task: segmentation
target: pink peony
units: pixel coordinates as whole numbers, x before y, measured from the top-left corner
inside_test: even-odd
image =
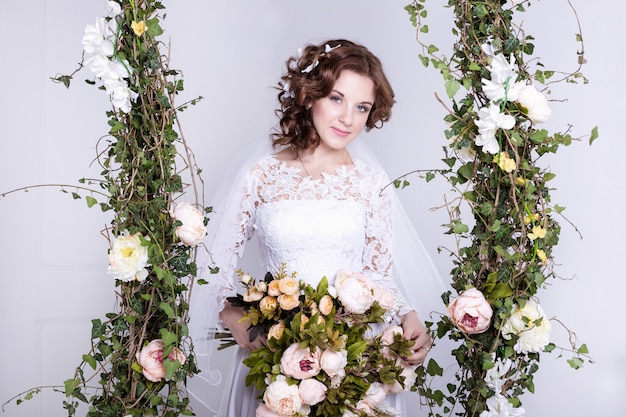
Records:
[[[166,377],[166,372],[165,367],[163,364],[163,352],[164,344],[162,340],[156,339],[147,344],[136,356],[138,362],[142,367],[142,373],[149,381],[158,382]],[[170,353],[168,357],[170,360],[174,361],[178,360],[181,364],[184,364],[186,360],[185,354],[178,348],[174,348]]]
[[[256,417],[285,417],[285,415],[274,412],[273,410],[269,408],[264,404],[261,404],[257,407],[256,412]]]
[[[196,208],[187,202],[182,202],[173,206],[170,210],[170,214],[173,219],[182,223],[182,225],[177,226],[175,232],[177,237],[187,246],[196,246],[200,244],[206,235],[206,227],[204,224],[204,215]]]
[[[488,329],[489,327],[493,311],[490,305],[481,292],[475,288],[470,288],[464,292],[450,303],[447,308],[450,318],[455,326],[465,333],[470,334],[476,334],[481,333]]]
[[[263,399],[267,407],[280,415],[291,416],[299,412],[302,407],[302,401],[299,390],[298,385],[289,385],[284,376],[279,375],[275,381],[268,385],[263,396]]]
[[[309,348],[300,348],[298,343],[294,343],[285,350],[281,358],[280,368],[282,373],[293,378],[302,380],[316,376],[321,371],[320,362],[321,353],[317,349],[312,353]]]
[[[366,277],[360,274],[356,274],[346,270],[340,270],[337,274],[334,281],[334,286],[337,292],[337,297],[341,302],[347,311],[358,314],[363,314],[371,307],[374,301],[373,291],[373,285]]]

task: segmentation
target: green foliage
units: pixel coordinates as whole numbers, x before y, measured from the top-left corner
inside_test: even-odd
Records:
[[[451,353],[459,364],[455,382],[447,385],[447,393],[433,387],[431,379],[443,375],[440,366],[432,359],[419,374],[415,388],[431,406],[431,416],[440,415],[478,416],[487,408],[486,399],[496,394],[505,395],[514,406],[520,406],[519,395],[534,391],[533,375],[538,370],[539,353],[520,353],[514,347],[518,337],[503,338],[502,327],[510,316],[514,304],[524,305],[526,300],[533,299],[548,279],[556,278],[552,256],[559,239],[560,227],[553,214],[564,210],[551,201],[549,181],[556,176],[541,166],[540,159],[544,154],[554,154],[562,146],[570,145],[573,139],[567,131],[554,133],[538,128],[518,102],[504,100],[498,103],[501,112],[514,118],[514,128],[497,130],[499,152],[495,155],[483,151],[475,142],[480,133],[476,124],[478,110],[491,102],[483,90],[483,79],[490,79],[490,58],[481,47],[489,41],[495,51],[512,60],[520,81],[545,83],[556,74],[534,59],[529,59],[534,50],[534,38],[520,28],[514,18],[515,12],[523,12],[530,3],[524,0],[515,6],[501,0],[447,0],[447,6],[454,14],[453,34],[456,38],[451,57],[441,56],[439,47],[420,40],[426,26],[425,0],[417,0],[406,7],[411,23],[417,27],[418,40],[422,48],[421,61],[426,67],[431,66],[440,72],[450,104],[445,136],[450,144],[446,150],[445,169],[431,170],[445,177],[459,197],[447,209],[451,217],[444,231],[456,238],[458,250],[453,255],[451,286],[459,294],[469,288],[476,288],[483,293],[494,312],[489,328],[480,334],[465,334],[445,315],[436,323],[427,324],[437,339],[448,338],[458,343]],[[505,386],[497,393],[486,384],[485,377],[487,370],[493,368],[496,360],[511,360],[518,374],[509,374]],[[576,369],[583,365],[588,353],[585,344],[578,348],[573,344],[569,365]],[[586,81],[579,69],[563,77],[566,82]],[[462,205],[468,205],[471,219],[461,219]],[[539,66],[532,76],[527,60]],[[595,127],[588,142],[592,143],[599,136]],[[450,303],[450,293],[443,294],[445,304]],[[549,345],[544,351],[554,350],[555,346]],[[577,37],[582,49],[582,37]]]

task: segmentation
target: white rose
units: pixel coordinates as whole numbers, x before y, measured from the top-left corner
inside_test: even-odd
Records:
[[[311,405],[314,405],[322,401],[326,398],[326,393],[327,389],[326,385],[319,381],[312,378],[302,380],[299,385],[299,390],[303,403]]]
[[[112,104],[115,108],[124,112],[125,113],[129,113],[131,109],[131,100],[135,100],[137,98],[138,94],[130,89],[126,81],[117,79],[108,79],[103,82],[106,90],[106,91],[110,96]]]
[[[345,368],[347,364],[347,351],[344,349],[337,351],[330,349],[326,349],[322,354],[320,360],[320,364],[322,369],[325,373],[331,377],[341,377],[345,376]]]
[[[348,271],[342,270],[337,273],[334,282],[334,286],[337,292],[337,297],[347,311],[358,314],[363,314],[372,306],[374,299],[371,283],[362,275],[352,273]]]
[[[108,272],[116,276],[114,277],[123,281],[130,281],[134,280],[143,281],[148,275],[147,266],[148,268],[148,248],[142,245],[140,234],[130,235],[128,231],[124,229],[117,238],[113,238],[113,245],[109,252],[109,263]],[[144,239],[149,240],[149,238]]]
[[[263,399],[268,408],[282,415],[291,416],[298,412],[302,406],[302,400],[300,396],[298,385],[289,385],[287,382],[285,377],[281,375],[275,381],[268,385],[263,396]]]
[[[537,123],[548,122],[552,112],[548,104],[547,98],[532,85],[528,84],[520,91],[518,96],[517,101],[526,111],[527,116],[532,122]]]
[[[201,243],[206,235],[206,227],[204,223],[204,215],[196,208],[191,205],[187,202],[182,202],[175,205],[169,212],[174,220],[182,222],[182,225],[176,227],[176,235],[186,246],[196,246]]]
[[[538,352],[542,351],[549,342],[551,328],[551,324],[540,305],[535,300],[531,299],[527,301],[522,309],[516,303],[512,309],[511,315],[504,324],[502,328],[503,337],[510,340],[513,335],[517,335],[518,339],[514,347],[517,353],[521,353]]]

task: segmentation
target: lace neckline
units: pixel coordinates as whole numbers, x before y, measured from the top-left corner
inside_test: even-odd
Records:
[[[361,163],[357,158],[352,157],[352,165],[349,169],[347,165],[342,165],[336,168],[334,173],[328,172],[321,172],[321,178],[314,178],[310,175],[306,174],[305,170],[301,167],[290,165],[285,161],[280,161],[275,154],[269,157],[269,163],[277,168],[279,172],[284,172],[289,175],[302,181],[317,182],[322,182],[334,179],[342,179],[356,174],[360,171]]]

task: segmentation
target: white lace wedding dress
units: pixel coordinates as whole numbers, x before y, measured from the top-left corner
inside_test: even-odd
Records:
[[[300,278],[315,286],[324,275],[331,281],[338,270],[344,268],[362,272],[394,294],[395,304],[391,317],[398,317],[415,308],[422,319],[440,308],[440,296],[446,289],[433,262],[391,187],[381,191],[389,182],[377,159],[364,143],[354,141],[348,148],[355,165],[343,167],[318,179],[307,177],[304,170],[276,160],[264,142],[245,152],[224,177],[232,182],[224,181],[215,195],[215,213],[211,215],[205,244],[208,250],[198,252],[199,277],[209,282],[205,285],[195,285],[191,293],[189,331],[194,347],[194,356],[201,372],[188,382],[189,393],[200,405],[196,415],[224,417],[253,417],[258,404],[257,393],[244,384],[248,369],[242,362],[246,354],[240,348],[230,370],[221,355],[216,354],[218,342],[211,336],[221,325],[218,314],[227,297],[241,291],[236,280],[236,269],[241,267],[259,279],[267,272],[274,272],[283,263]],[[243,264],[238,266],[245,247],[252,237],[258,244],[257,265],[250,264],[249,259],[255,248],[249,243]],[[388,400],[390,406],[401,410],[404,394]],[[215,268],[219,266],[219,274],[208,273]]]
[[[393,280],[390,241],[390,199],[380,195],[381,188],[388,182],[384,174],[356,159],[353,167],[342,167],[333,174],[324,174],[322,179],[305,178],[301,169],[289,166],[271,156],[262,160],[250,171],[241,203],[237,232],[233,237],[229,260],[221,260],[219,276],[214,278],[221,282],[215,302],[220,305],[226,297],[235,294],[236,286],[232,281],[238,258],[243,252],[245,244],[256,232],[263,271],[275,272],[283,262],[289,272],[296,271],[297,277],[315,286],[324,275],[331,281],[340,268],[364,272],[371,279],[394,293],[396,302],[392,316],[402,315],[410,309]],[[235,361],[227,417],[253,417],[258,404],[257,393],[244,383],[248,368],[240,362],[246,355],[241,349]]]

